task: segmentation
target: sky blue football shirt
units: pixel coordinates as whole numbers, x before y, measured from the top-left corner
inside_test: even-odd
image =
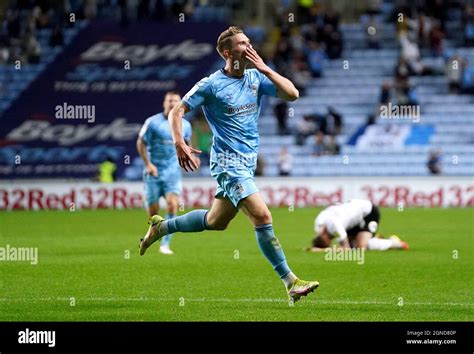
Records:
[[[258,127],[257,123],[261,107],[261,100],[263,95],[276,96],[277,91],[275,86],[266,76],[255,69],[246,69],[242,78],[229,77],[222,69],[201,80],[183,97],[183,103],[191,110],[201,106],[212,131],[213,135],[213,142],[211,152],[211,162],[220,163],[225,159],[226,164],[238,163],[243,164],[248,168],[255,168],[259,143]]]

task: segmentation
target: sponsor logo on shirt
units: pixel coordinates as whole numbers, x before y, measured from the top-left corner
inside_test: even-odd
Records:
[[[244,192],[244,188],[242,184],[240,183],[238,183],[235,187],[235,192],[237,196],[243,195],[241,194]]]
[[[227,107],[227,110],[228,114],[243,115],[245,115],[258,112],[257,111],[257,103],[250,103],[235,107],[230,107],[232,106]]]

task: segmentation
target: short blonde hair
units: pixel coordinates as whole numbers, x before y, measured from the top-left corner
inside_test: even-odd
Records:
[[[225,59],[223,52],[226,49],[230,49],[230,38],[235,35],[241,33],[243,33],[243,30],[239,27],[235,26],[231,26],[220,34],[217,40],[217,44],[216,48],[219,54]]]

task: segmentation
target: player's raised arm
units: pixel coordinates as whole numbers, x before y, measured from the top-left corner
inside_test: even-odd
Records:
[[[182,101],[170,111],[168,118],[171,130],[171,133],[176,150],[179,164],[185,171],[193,171],[199,168],[199,164],[197,160],[193,155],[193,153],[201,154],[201,151],[187,145],[183,137],[182,120],[185,113],[189,112],[188,108]]]
[[[291,81],[276,72],[266,65],[262,59],[254,49],[249,45],[246,51],[246,57],[255,67],[258,70],[267,77],[276,86],[277,90],[277,97],[281,98],[288,101],[293,101],[299,98],[299,92]]]

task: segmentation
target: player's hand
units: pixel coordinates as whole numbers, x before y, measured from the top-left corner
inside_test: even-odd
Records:
[[[200,162],[199,158],[194,156],[193,154],[200,154],[201,151],[190,146],[188,146],[184,141],[179,143],[175,143],[178,159],[179,164],[181,168],[183,168],[186,172],[193,171],[197,170],[200,166]]]
[[[346,249],[350,248],[350,245],[348,240],[347,239],[343,239],[345,240],[340,241],[340,248]]]
[[[308,248],[304,249],[306,251],[315,253],[318,252],[324,252],[325,250],[325,248],[313,247],[306,247]]]
[[[255,50],[250,46],[248,46],[245,53],[245,57],[254,65],[256,69],[263,73],[267,72],[269,71],[269,67],[265,64],[263,60]]]
[[[158,175],[158,171],[157,167],[153,164],[152,163],[148,163],[146,166],[146,169],[147,173],[153,176],[157,177]]]

